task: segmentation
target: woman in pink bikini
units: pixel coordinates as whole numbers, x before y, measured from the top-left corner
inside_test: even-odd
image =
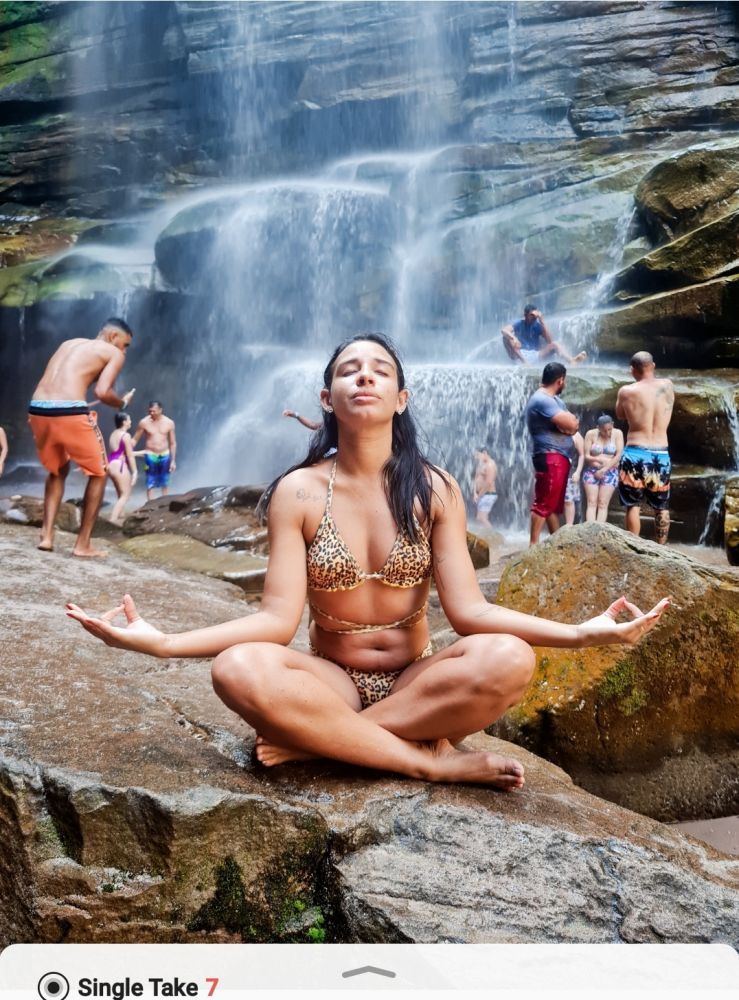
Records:
[[[572,625],[545,620],[487,603],[481,591],[467,550],[465,502],[456,481],[425,458],[418,448],[402,366],[393,345],[380,335],[367,334],[342,343],[334,352],[326,368],[320,398],[324,418],[305,459],[271,484],[261,502],[268,514],[270,560],[260,612],[233,621],[182,633],[163,633],[140,617],[130,596],[99,619],[70,604],[66,612],[108,645],[162,657],[213,657],[212,676],[217,695],[257,731],[257,758],[267,766],[313,757],[325,757],[431,781],[480,783],[511,792],[524,784],[523,766],[517,760],[487,752],[465,752],[455,746],[466,736],[487,727],[519,699],[531,679],[535,661],[532,645],[570,647],[636,642],[659,621],[669,598],[644,615],[622,597],[595,619]],[[432,576],[445,614],[460,638],[445,649],[432,650],[426,610]],[[308,597],[311,610],[310,653],[289,648]],[[119,613],[128,619],[125,629],[112,624]],[[616,623],[622,609],[634,620]]]
[[[109,437],[108,474],[116,490],[118,498],[111,512],[110,522],[119,526],[123,523],[125,506],[129,499],[137,479],[137,471],[130,432],[132,422],[130,415],[122,411],[115,414],[115,428]]]

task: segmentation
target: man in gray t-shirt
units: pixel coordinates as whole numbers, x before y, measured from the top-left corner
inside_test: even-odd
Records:
[[[551,534],[560,527],[559,515],[564,511],[564,497],[573,449],[573,436],[579,429],[579,419],[570,412],[560,398],[566,382],[566,367],[553,361],[545,366],[540,387],[529,399],[526,409],[526,423],[532,439],[532,457],[535,473],[535,492],[531,510],[530,533],[530,545],[538,543],[542,527],[546,523]]]

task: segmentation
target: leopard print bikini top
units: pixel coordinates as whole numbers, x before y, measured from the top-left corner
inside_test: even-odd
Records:
[[[326,507],[315,536],[307,552],[307,572],[309,589],[320,591],[341,591],[354,589],[368,580],[377,580],[388,586],[406,588],[417,586],[431,576],[432,568],[431,547],[414,514],[414,522],[418,531],[419,541],[415,542],[403,531],[399,531],[392,548],[382,568],[373,574],[364,572],[340,535],[333,519],[331,512],[336,465],[334,461],[329,479]]]

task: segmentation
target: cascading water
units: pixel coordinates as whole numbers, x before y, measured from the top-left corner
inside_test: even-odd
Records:
[[[517,4],[355,4],[313,5],[236,3],[219,6],[223,23],[214,28],[204,14],[207,4],[157,5],[158,31],[169,45],[181,45],[187,32],[213,31],[196,53],[202,87],[192,90],[191,117],[204,144],[192,153],[191,186],[203,162],[222,164],[221,185],[161,200],[153,210],[117,224],[129,234],[115,246],[93,235],[57,262],[62,269],[82,258],[105,273],[116,309],[136,322],[143,309],[162,317],[166,335],[135,343],[125,372],[146,398],[162,396],[182,435],[177,487],[268,480],[302,451],[295,425],[280,418],[283,406],[317,414],[318,373],[335,342],[363,330],[384,330],[397,340],[408,366],[416,409],[429,437],[429,452],[467,481],[471,450],[484,442],[500,465],[501,498],[495,517],[523,526],[531,476],[521,410],[536,378],[505,367],[499,327],[520,315],[523,302],[549,287],[580,282],[558,258],[548,181],[523,172],[529,165],[521,139],[559,136],[570,127],[534,117],[521,94],[541,42]],[[621,255],[629,218],[614,232],[615,217],[631,196],[619,190],[597,222],[597,239]],[[111,18],[127,18],[122,5],[89,5],[98,36]],[[578,193],[573,183],[559,192],[560,227],[569,227]],[[466,117],[456,110],[476,107],[475,78],[489,89],[483,106]],[[323,57],[307,57],[318,17]],[[540,259],[542,246],[557,273],[550,283]],[[104,79],[105,59],[90,52],[94,73]],[[382,96],[368,113],[365,93]],[[545,311],[558,332],[558,319],[556,306]],[[147,5],[135,5],[136,17],[148,18]],[[289,36],[292,58],[279,49]],[[139,58],[153,58],[153,40]],[[296,103],[306,114],[294,117]]]

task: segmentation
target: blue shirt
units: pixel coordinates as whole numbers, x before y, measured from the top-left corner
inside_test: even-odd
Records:
[[[527,426],[533,442],[533,454],[552,452],[558,452],[570,460],[574,449],[573,436],[559,431],[552,422],[552,417],[561,412],[569,412],[559,396],[553,396],[540,389],[533,393],[527,404],[525,413]]]
[[[539,320],[535,319],[533,323],[529,324],[523,318],[516,321],[512,324],[515,335],[520,342],[523,349],[530,350],[539,350],[540,340],[544,334],[543,328]]]

